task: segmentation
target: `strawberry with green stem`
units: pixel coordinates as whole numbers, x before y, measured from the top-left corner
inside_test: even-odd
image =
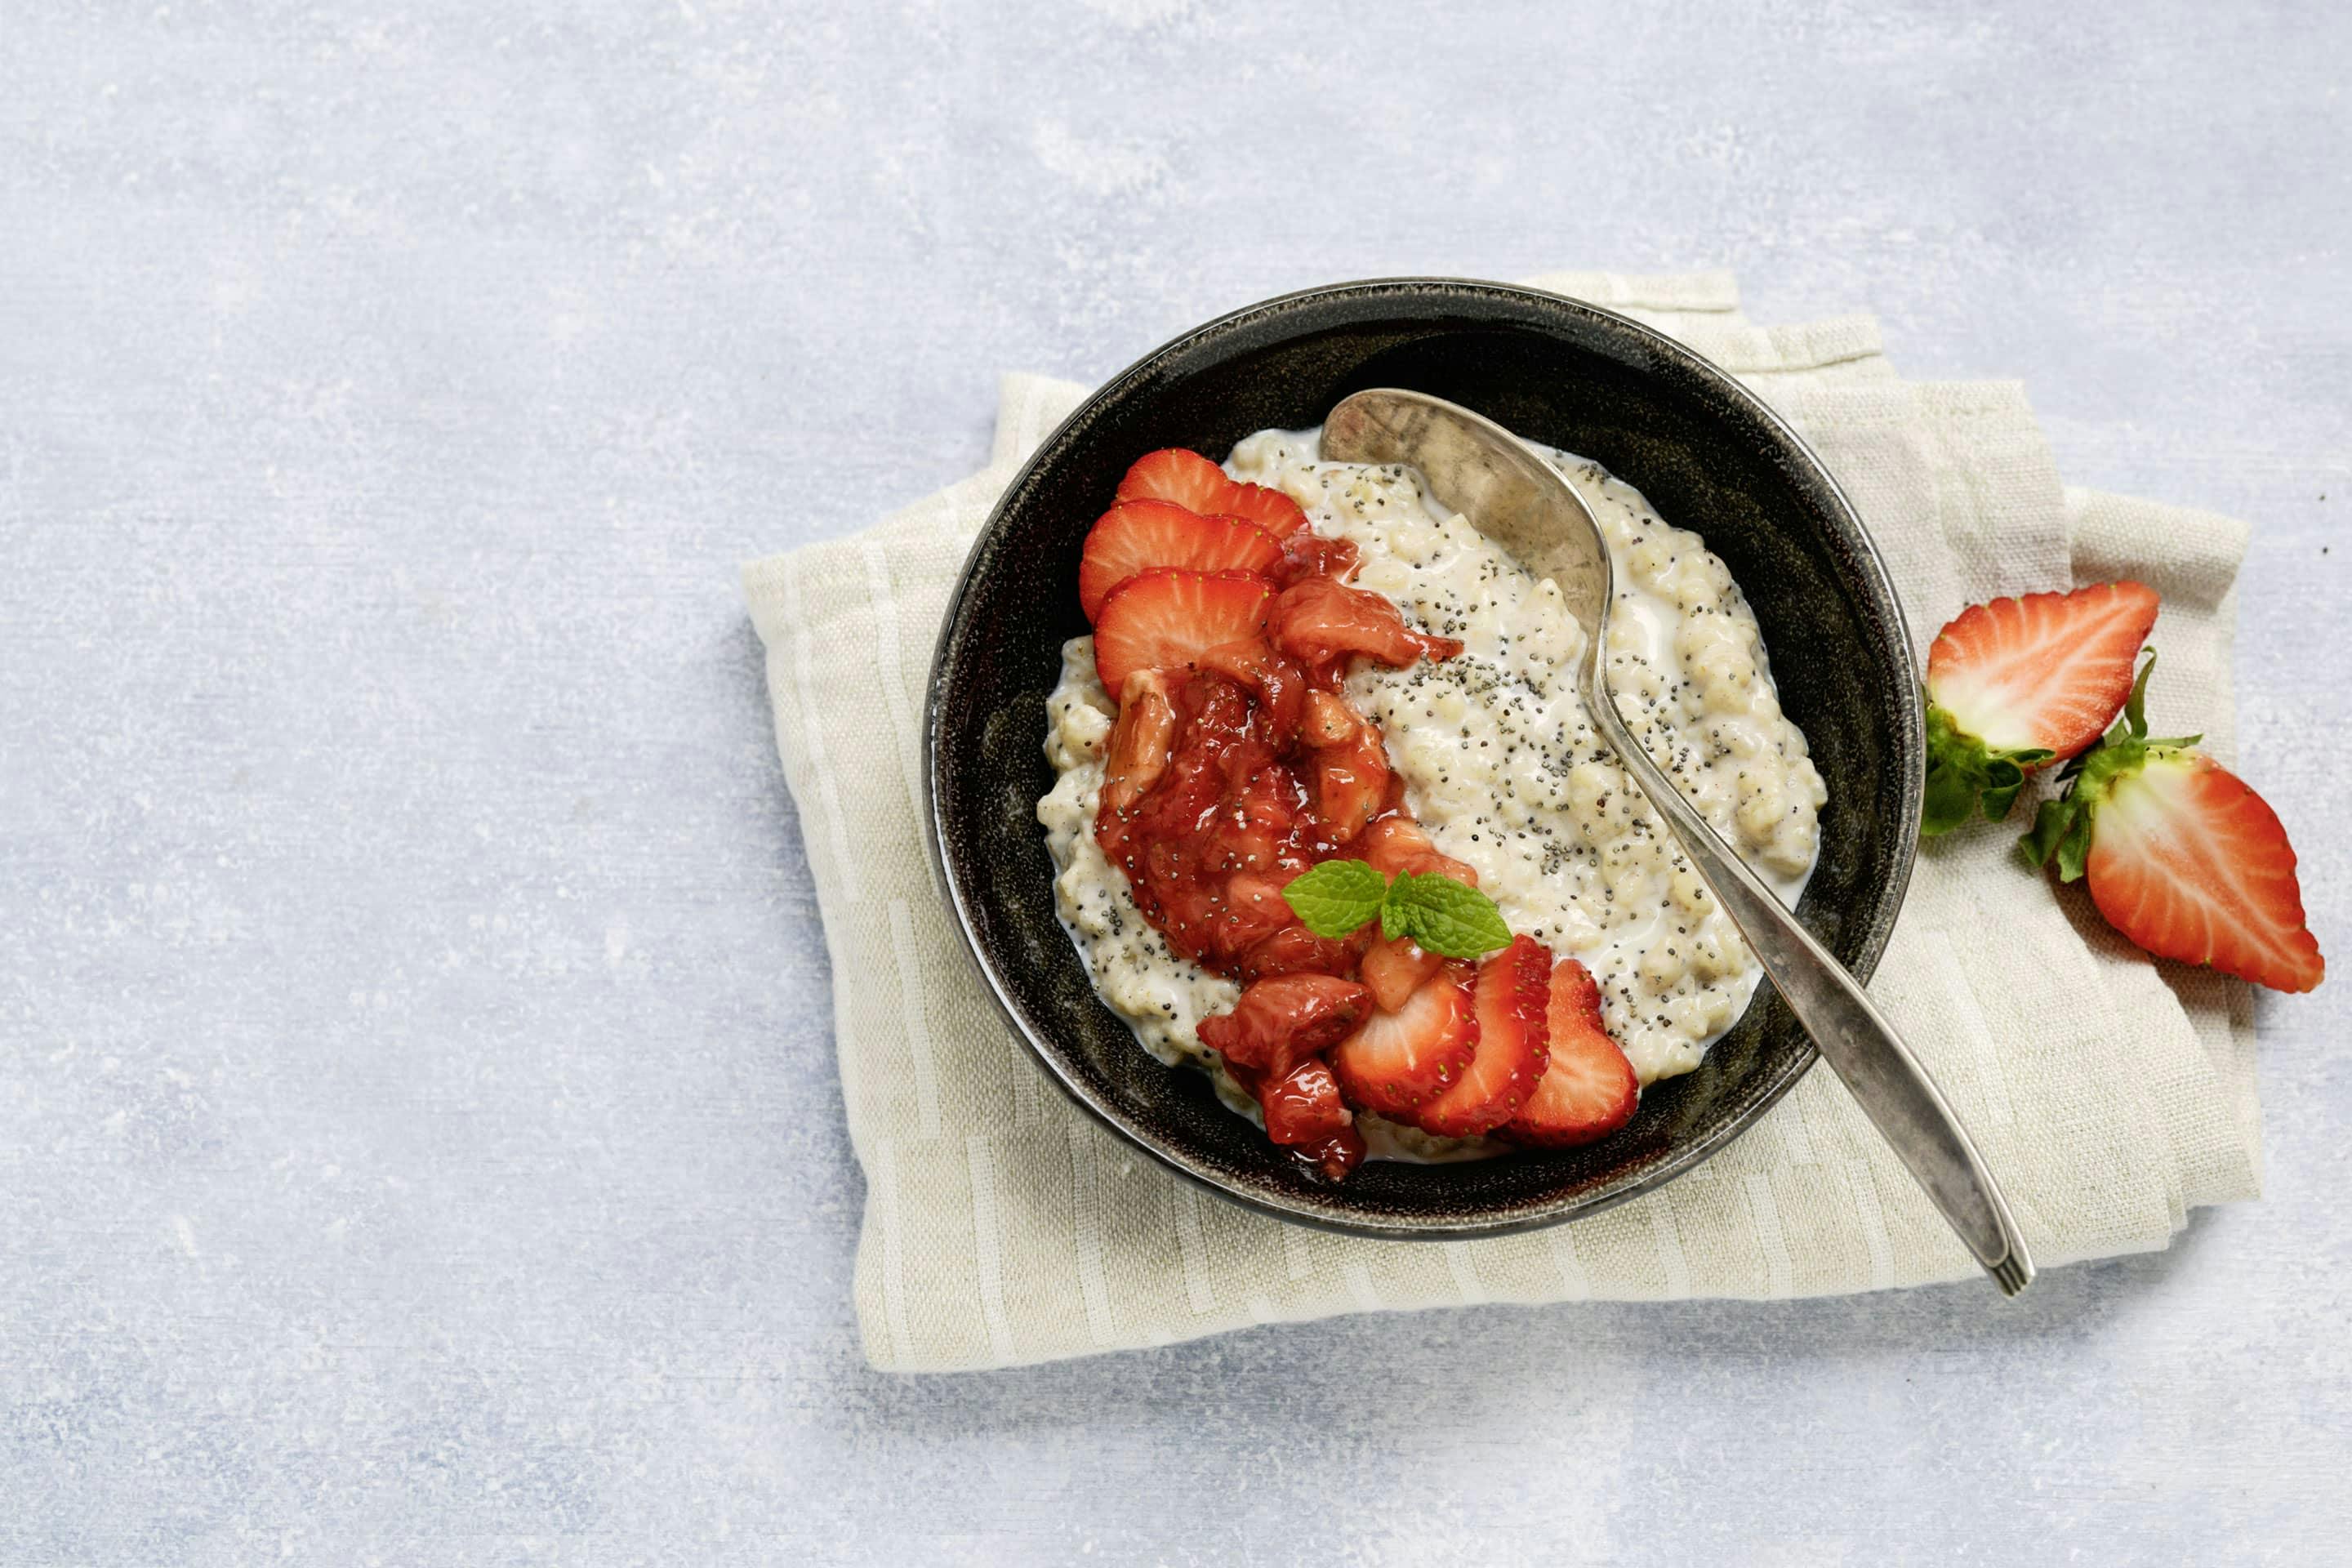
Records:
[[[2151,740],[2145,714],[2145,691],[2156,660],[2152,653],[2131,687],[2122,719],[2099,743],[2067,766],[2065,793],[2043,804],[2021,847],[2034,865],[2055,863],[2062,881],[2086,879],[2093,900],[2107,921],[2139,947],[2156,955],[2202,965],[2284,992],[2309,991],[2324,978],[2325,962],[2305,920],[2294,852],[2276,814],[2252,790],[2194,746],[2200,736]]]

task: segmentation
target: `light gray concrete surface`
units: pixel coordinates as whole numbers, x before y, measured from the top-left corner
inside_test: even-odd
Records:
[[[2171,1253],[2056,1273],[2013,1308],[1978,1287],[1811,1304],[1493,1310],[1319,1324],[1008,1374],[898,1382],[862,1368],[847,1302],[859,1178],[841,1131],[822,935],[732,573],[738,558],[841,532],[977,465],[999,368],[1099,377],[1194,320],[1295,285],[1388,272],[1736,267],[1759,320],[1874,309],[1906,374],[2024,377],[2072,480],[2234,512],[2255,522],[2240,651],[2244,768],[2294,827],[2322,944],[2352,940],[2343,796],[2352,388],[2351,25],[2339,6],[1355,5],[1139,0],[956,4],[18,4],[0,12],[0,1551],[6,1563],[1016,1562],[1422,1563],[1482,1545],[1496,1562],[2347,1561],[2352,1317],[2352,982],[2262,1006],[2270,1196],[2199,1218]]]

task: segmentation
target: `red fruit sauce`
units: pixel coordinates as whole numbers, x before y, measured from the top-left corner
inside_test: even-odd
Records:
[[[1115,787],[1121,738],[1111,741],[1114,779],[1107,781],[1095,834],[1107,857],[1125,871],[1141,914],[1178,954],[1246,985],[1276,974],[1315,973],[1354,980],[1376,926],[1343,941],[1318,937],[1300,922],[1281,894],[1287,882],[1323,859],[1360,858],[1385,871],[1440,871],[1475,883],[1470,868],[1437,854],[1403,804],[1403,786],[1388,767],[1376,724],[1356,714],[1360,730],[1348,743],[1310,746],[1302,733],[1300,692],[1310,689],[1338,696],[1348,663],[1359,654],[1395,665],[1458,654],[1460,644],[1410,632],[1388,599],[1339,585],[1355,563],[1347,543],[1300,535],[1286,552],[1285,591],[1266,626],[1263,647],[1226,646],[1191,668],[1160,671],[1157,687],[1174,714],[1165,766],[1139,795]],[[1229,1060],[1227,1068],[1258,1096],[1275,1140],[1332,1179],[1343,1177],[1365,1154],[1320,1055],[1307,1055],[1277,1083]],[[1133,710],[1155,683],[1130,680],[1125,695]]]

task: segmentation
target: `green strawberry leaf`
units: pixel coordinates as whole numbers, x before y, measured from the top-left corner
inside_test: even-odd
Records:
[[[2030,748],[2006,752],[1991,752],[1979,740],[1960,731],[1949,711],[1931,704],[1927,713],[1928,757],[1921,834],[1929,838],[1953,831],[1969,821],[1980,806],[1988,819],[2003,819],[2022,786],[2028,771],[2051,758],[2048,750]]]
[[[1481,891],[1441,874],[1404,874],[1398,876],[1389,889],[1381,911],[1383,934],[1391,938],[1407,935],[1427,952],[1455,959],[1470,959],[1508,945],[1514,938],[1492,900]]]
[[[1980,750],[1973,755],[1961,752],[1939,753],[1931,742],[1921,829],[1923,837],[1935,837],[1957,829],[1973,817],[1979,798],[1987,785],[1986,770]]]
[[[2144,739],[2147,732],[2145,708],[2146,690],[2157,661],[2156,650],[2147,649],[2147,656],[2134,681],[2124,710],[2123,724],[2130,735]]]
[[[1389,889],[1385,876],[1360,859],[1335,859],[1319,863],[1292,880],[1283,889],[1284,898],[1303,922],[1318,936],[1344,940],[1383,911],[1383,902]]]
[[[1987,777],[1979,797],[1987,819],[1998,821],[2004,818],[2025,782],[2025,773],[2014,761],[2003,758],[1992,759],[1986,771]]]
[[[2056,854],[2061,881],[2069,882],[2080,879],[2085,873],[2095,822],[2095,812],[2084,809],[2076,814],[2069,829],[2057,844]]]
[[[2080,860],[2088,851],[2086,828],[2091,817],[2086,802],[2076,799],[2072,793],[2042,803],[2032,828],[2020,839],[2021,847],[2031,865],[2041,867],[2058,858],[2061,881],[2073,881],[2082,875]],[[2068,870],[2069,859],[2074,860],[2074,869]]]

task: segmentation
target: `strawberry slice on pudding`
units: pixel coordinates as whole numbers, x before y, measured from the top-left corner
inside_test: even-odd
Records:
[[[1081,605],[1090,622],[1097,618],[1106,599],[1120,585],[1144,571],[1158,567],[1201,572],[1240,571],[1271,576],[1285,565],[1284,547],[1265,530],[1241,519],[1220,515],[1202,515],[1165,500],[1140,499],[1116,504],[1093,525],[1083,546],[1078,580]]]
[[[1198,666],[1203,655],[1228,643],[1259,637],[1275,595],[1264,577],[1239,572],[1203,573],[1154,567],[1126,581],[1104,601],[1095,631],[1097,672],[1110,696],[1118,700],[1129,675],[1145,668],[1176,669]]]
[[[1471,1137],[1495,1130],[1515,1116],[1546,1069],[1549,1048],[1549,1005],[1552,957],[1547,947],[1522,935],[1480,963],[1473,1000],[1479,1029],[1474,1058],[1444,1091],[1421,1106],[1412,1121],[1425,1131],[1449,1137]]]
[[[1616,1131],[1631,1119],[1639,1104],[1639,1085],[1632,1065],[1603,1026],[1599,987],[1581,963],[1564,958],[1552,970],[1548,1005],[1549,1037],[1547,1066],[1524,1104],[1501,1131],[1512,1142],[1541,1147],[1569,1147],[1594,1142]]]
[[[1444,1089],[1470,1062],[1476,1048],[1479,1028],[1465,966],[1449,963],[1409,996],[1403,1006],[1392,1012],[1375,1012],[1331,1051],[1330,1058],[1345,1098],[1355,1106],[1396,1120],[1410,1121],[1425,1102]]]
[[[1141,499],[1162,500],[1202,514],[1236,517],[1264,528],[1279,541],[1307,527],[1305,512],[1284,492],[1231,479],[1219,466],[1197,453],[1181,448],[1168,448],[1147,454],[1131,466],[1118,488],[1117,499],[1121,501]]]

